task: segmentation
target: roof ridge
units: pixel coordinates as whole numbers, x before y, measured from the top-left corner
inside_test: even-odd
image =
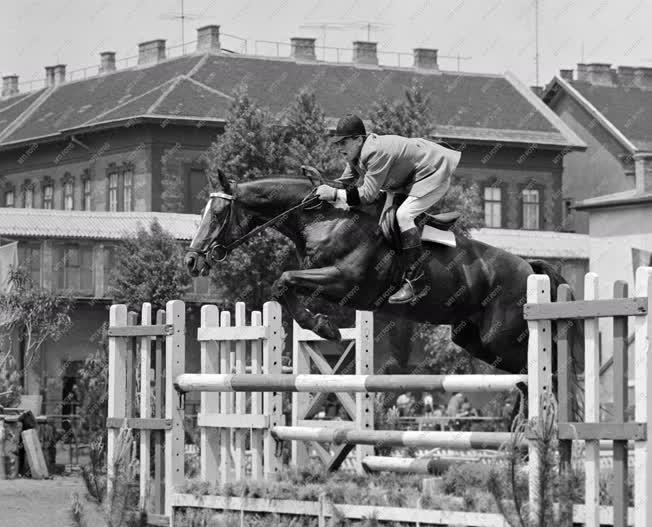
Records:
[[[591,114],[619,141],[632,153],[636,152],[638,150],[634,144],[628,139],[626,135],[597,108],[591,103],[589,99],[576,89],[573,85],[557,75],[552,79],[559,84],[581,105]]]
[[[26,109],[3,130],[0,133],[0,142],[16,130],[20,126],[24,123],[26,119],[30,117],[49,96],[57,90],[58,86],[51,86],[53,87],[46,88],[43,93],[36,98]]]
[[[128,100],[113,107],[80,124],[79,127],[84,126],[92,123],[103,117],[108,114],[133,102],[160,89],[168,83],[174,81],[177,77],[172,77],[174,78],[169,79],[149,90]]]
[[[157,99],[145,112],[145,115],[147,115],[154,111],[154,110],[169,94],[180,82],[185,76],[180,74],[176,76],[172,79],[170,84]]]
[[[561,133],[564,138],[570,145],[567,146],[587,148],[586,144],[567,124],[530,89],[525,85],[513,74],[509,71],[505,71],[504,77],[543,117],[547,119],[550,124]]]
[[[193,83],[214,94],[219,95],[233,101],[234,97],[227,94],[219,90],[210,87],[201,82],[200,82],[195,79],[191,77],[185,76],[187,80]]]

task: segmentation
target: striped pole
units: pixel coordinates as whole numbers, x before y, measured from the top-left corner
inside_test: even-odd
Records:
[[[271,429],[272,436],[280,440],[290,440],[313,441],[323,443],[387,446],[399,446],[421,448],[445,448],[461,450],[480,449],[497,449],[510,440],[512,436],[509,432],[469,432],[447,431],[412,431],[378,430],[334,429],[329,428],[277,426]],[[527,446],[526,443],[520,446]]]
[[[362,461],[362,465],[366,472],[374,472],[387,471],[397,473],[404,473],[430,475],[440,475],[444,473],[453,465],[460,465],[459,461],[454,460],[429,457],[421,458],[407,458],[374,456],[366,456]]]
[[[353,393],[382,392],[427,391],[441,390],[447,392],[492,392],[509,391],[515,388],[517,383],[527,383],[527,375],[321,375],[305,374],[293,375],[279,374],[275,375],[253,374],[182,374],[177,377],[175,384],[176,389],[181,392],[199,391],[220,392],[253,392],[257,391],[272,392],[307,392],[318,393],[349,392]]]

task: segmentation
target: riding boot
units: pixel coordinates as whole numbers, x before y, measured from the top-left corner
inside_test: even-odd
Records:
[[[405,267],[404,280],[400,289],[387,300],[391,304],[401,304],[411,302],[418,298],[423,289],[425,280],[425,275],[423,271],[423,263],[420,231],[416,228],[412,228],[402,233],[402,243],[403,249],[402,256]]]

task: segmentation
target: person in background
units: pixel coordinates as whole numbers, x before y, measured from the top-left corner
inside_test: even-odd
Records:
[[[452,417],[456,417],[458,414],[462,405],[466,399],[462,393],[458,393],[450,397],[447,409],[446,415]]]
[[[423,398],[423,402],[424,412],[425,417],[431,417],[433,412],[433,398],[431,393],[427,392],[426,392]]]
[[[409,406],[411,401],[408,393],[402,393],[398,398],[396,402],[400,417],[404,417],[408,415]]]

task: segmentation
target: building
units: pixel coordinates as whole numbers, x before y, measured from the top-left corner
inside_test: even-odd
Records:
[[[22,258],[29,252],[39,284],[75,291],[79,302],[76,316],[78,332],[61,345],[53,344],[39,371],[56,372],[69,360],[80,360],[102,312],[98,306],[108,303],[105,279],[112,246],[123,232],[133,232],[137,223],[155,214],[164,226],[177,221],[177,215],[198,212],[203,205],[199,196],[206,183],[206,168],[202,155],[223,129],[233,90],[244,82],[250,96],[279,114],[302,89],[313,89],[330,121],[349,111],[365,116],[379,98],[395,99],[417,81],[430,94],[434,139],[443,140],[464,152],[457,176],[462,182],[480,184],[484,198],[486,234],[490,238],[499,230],[527,255],[561,261],[576,274],[585,267],[586,254],[576,236],[564,233],[564,216],[561,202],[563,155],[585,149],[585,143],[530,90],[509,73],[492,75],[440,70],[435,49],[414,49],[412,67],[380,66],[375,42],[354,42],[351,60],[345,64],[317,61],[315,39],[292,38],[289,57],[244,55],[223,50],[218,25],[198,28],[196,49],[192,53],[170,58],[163,39],[140,43],[136,66],[117,68],[115,52],[101,52],[95,75],[71,81],[63,64],[46,67],[44,87],[22,94],[17,76],[4,76],[0,107],[0,162],[1,194],[0,235],[19,240]],[[87,221],[95,224],[128,225],[123,231],[108,229],[95,236],[83,230]],[[185,233],[176,234],[181,241],[191,236],[195,218],[189,215]],[[45,384],[36,371],[30,390]],[[54,231],[35,228],[38,223],[57,227]],[[568,251],[554,249],[559,240],[566,244]],[[196,285],[195,293],[206,292],[205,285]],[[553,243],[540,243],[544,232]]]

